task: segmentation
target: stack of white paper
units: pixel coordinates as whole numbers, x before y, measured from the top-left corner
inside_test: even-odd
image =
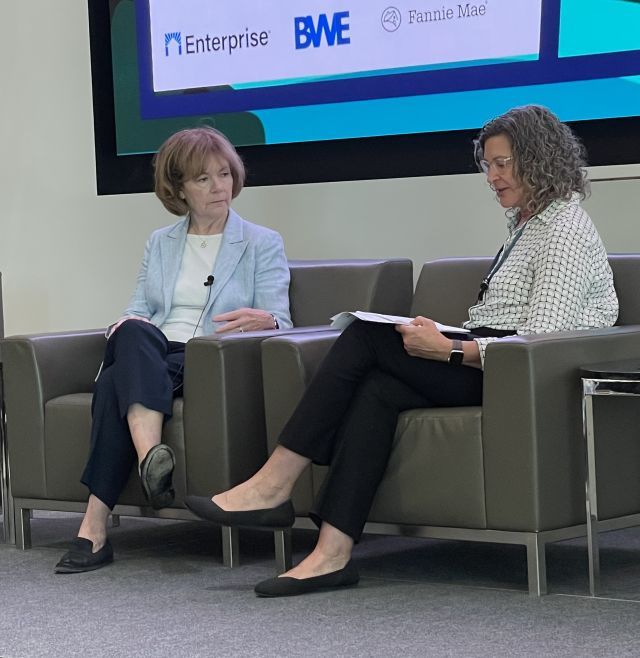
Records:
[[[344,329],[356,319],[371,322],[386,324],[410,324],[414,318],[361,311],[354,311],[352,312],[342,312],[336,315],[331,318],[332,322],[331,327],[337,329]],[[460,333],[468,333],[469,330],[460,327],[456,327],[442,324],[434,321],[437,327],[440,332]]]

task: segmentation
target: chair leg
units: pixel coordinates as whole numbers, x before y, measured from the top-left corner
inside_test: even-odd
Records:
[[[540,541],[537,534],[533,534],[528,537],[526,546],[527,552],[528,587],[530,596],[538,597],[547,594],[546,563],[546,544]]]
[[[15,544],[16,540],[15,517],[14,504],[10,486],[10,473],[8,457],[8,449],[6,423],[4,408],[2,363],[0,363],[0,499],[3,517],[2,521],[3,531],[3,539],[4,543]]]
[[[275,548],[276,568],[278,575],[287,571],[292,568],[292,533],[291,529],[286,529],[282,530],[274,530],[274,536]]]
[[[225,567],[234,568],[240,565],[239,552],[239,534],[238,529],[227,526],[222,526],[222,540],[223,564]]]
[[[1,494],[2,498],[2,510],[3,542],[9,544],[15,544],[16,540],[15,515],[15,511],[13,499],[10,489],[8,485],[8,480],[3,477]]]
[[[589,587],[590,595],[594,597],[598,595],[600,584],[600,562],[599,549],[598,526],[597,486],[596,477],[596,458],[593,411],[593,395],[589,394],[589,385],[592,381],[583,379],[583,392],[582,405],[584,442],[586,447],[586,461],[585,496],[586,509]]]
[[[16,530],[16,546],[18,549],[25,550],[31,548],[31,537],[30,514],[30,509],[19,508],[15,510]]]

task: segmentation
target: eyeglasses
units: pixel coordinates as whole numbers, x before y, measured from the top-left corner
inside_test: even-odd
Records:
[[[510,167],[513,160],[513,156],[505,157],[499,156],[490,161],[483,159],[479,161],[479,165],[481,169],[485,174],[489,173],[491,167],[493,166],[498,173],[503,173]]]

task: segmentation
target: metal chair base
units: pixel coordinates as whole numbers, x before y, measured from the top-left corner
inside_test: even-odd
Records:
[[[469,541],[524,545],[526,547],[528,592],[531,597],[539,597],[547,594],[546,555],[546,544],[585,536],[587,532],[586,524],[539,532],[497,531],[499,530],[477,529],[374,523],[366,523],[364,533],[430,538],[436,539]],[[278,544],[283,540],[275,536],[277,567],[279,574],[291,567],[291,546],[278,550]],[[600,522],[610,530],[637,525],[640,521],[635,521],[636,516],[640,519],[640,515]],[[294,528],[299,529],[316,529],[315,524],[308,518],[302,517],[297,519]]]

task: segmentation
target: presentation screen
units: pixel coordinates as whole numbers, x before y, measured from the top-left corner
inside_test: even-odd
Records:
[[[479,0],[472,2],[445,0],[311,0],[89,0],[99,192],[137,191],[149,185],[148,160],[165,138],[180,128],[205,124],[220,128],[239,148],[249,167],[249,185],[419,175],[472,171],[471,139],[482,123],[516,105],[535,103],[546,105],[575,127],[588,147],[592,165],[640,162],[640,0]]]

